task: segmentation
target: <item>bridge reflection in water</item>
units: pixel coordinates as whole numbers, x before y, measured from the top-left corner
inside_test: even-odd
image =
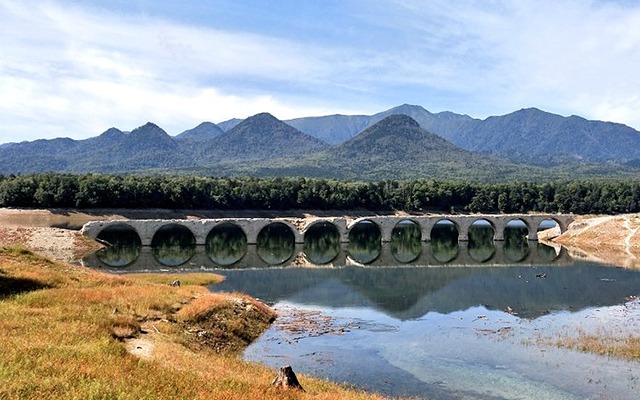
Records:
[[[287,227],[274,225],[271,229],[261,231],[256,244],[248,244],[242,230],[231,224],[220,225],[209,234],[205,245],[196,245],[192,234],[182,226],[165,226],[162,231],[155,235],[152,247],[141,246],[139,238],[129,230],[117,228],[106,230],[99,238],[114,244],[82,260],[89,266],[121,272],[144,271],[172,271],[228,268],[233,269],[264,268],[302,266],[306,267],[383,266],[401,266],[512,265],[537,265],[569,263],[570,259],[560,246],[556,248],[526,239],[527,229],[521,226],[516,226],[506,229],[505,241],[492,241],[493,233],[491,227],[486,225],[472,226],[469,231],[470,241],[458,242],[456,227],[451,224],[438,224],[433,228],[431,242],[422,241],[418,227],[410,223],[396,225],[389,242],[382,243],[379,231],[374,224],[361,224],[359,228],[351,230],[348,243],[341,242],[339,234],[332,224],[316,224],[307,232],[304,243],[296,243]]]

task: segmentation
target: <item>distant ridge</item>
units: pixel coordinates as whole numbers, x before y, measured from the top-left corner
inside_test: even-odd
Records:
[[[640,132],[621,124],[587,120],[578,116],[565,117],[530,108],[481,120],[449,112],[432,113],[419,106],[406,104],[372,115],[338,115],[294,119],[286,123],[267,113],[261,113],[243,120],[230,120],[218,125],[204,122],[173,137],[151,121],[129,132],[112,127],[98,136],[82,140],[63,138],[0,145],[0,175],[44,172],[155,173],[202,174],[218,176],[292,176],[337,178],[359,180],[433,178],[487,180],[496,181],[514,179],[534,180],[585,177],[640,177]]]
[[[217,126],[221,128],[225,133],[243,121],[243,119],[238,119],[234,118],[229,120],[218,123]]]
[[[340,143],[347,140],[353,136],[353,126],[364,126],[363,130],[390,115],[399,114],[410,116],[419,123],[421,127],[442,137],[461,148],[475,152],[507,159],[513,162],[547,166],[568,164],[578,162],[611,163],[640,163],[640,132],[622,124],[598,121],[592,121],[576,116],[565,117],[532,108],[524,109],[502,116],[495,116],[482,120],[450,112],[432,113],[419,106],[405,104],[371,116],[357,116],[337,118],[333,116],[302,118],[290,122],[302,130],[319,137],[328,137],[330,143]]]
[[[458,179],[464,177],[476,180],[493,180],[506,179],[522,173],[540,174],[542,172],[532,167],[528,168],[513,168],[512,164],[486,158],[460,148],[440,137],[422,128],[415,120],[408,116],[391,114],[349,140],[322,153],[311,155],[293,165],[304,171],[313,171],[314,176],[325,177],[333,177],[340,173],[340,178],[374,180],[384,176],[400,179],[410,179],[414,177]]]

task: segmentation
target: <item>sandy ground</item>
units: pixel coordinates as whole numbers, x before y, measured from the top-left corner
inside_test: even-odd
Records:
[[[68,262],[72,262],[79,259],[84,255],[91,253],[99,249],[101,245],[91,240],[85,238],[77,231],[59,228],[45,227],[9,227],[0,225],[0,245],[23,245],[40,254],[52,259]]]
[[[565,233],[553,239],[553,243],[559,243],[566,247],[573,258],[631,268],[640,268],[640,214],[625,214],[613,216],[578,216]]]

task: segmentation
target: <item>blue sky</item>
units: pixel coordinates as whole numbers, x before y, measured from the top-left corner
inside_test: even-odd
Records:
[[[505,114],[525,107],[536,107],[549,112],[624,123],[640,130],[640,1],[524,0],[449,1],[443,0],[188,1],[119,0],[115,1],[22,1],[0,0],[0,143],[58,137],[85,138],[98,135],[112,126],[127,131],[152,120],[173,136],[204,121],[218,122],[268,112],[281,119],[332,114],[371,114],[405,103],[420,105],[433,112],[448,110],[478,118]]]

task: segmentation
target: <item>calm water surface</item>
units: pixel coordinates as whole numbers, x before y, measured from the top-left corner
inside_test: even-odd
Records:
[[[329,224],[315,226],[305,238],[304,245],[294,245],[291,233],[276,224],[259,236],[257,245],[247,246],[245,234],[232,226],[221,226],[210,233],[205,246],[196,246],[191,233],[171,228],[158,237],[151,249],[144,248],[121,232],[108,233],[113,246],[85,261],[93,266],[118,272],[214,270],[228,277],[222,284],[210,288],[215,291],[242,291],[273,305],[280,315],[274,326],[246,350],[244,357],[276,367],[291,364],[294,370],[390,395],[442,399],[639,399],[640,364],[560,349],[550,344],[556,336],[606,332],[621,337],[640,330],[640,304],[630,296],[640,296],[640,272],[575,261],[559,250],[526,240],[527,228],[515,225],[508,231],[504,242],[494,242],[492,226],[483,223],[471,228],[468,244],[459,244],[454,224],[437,224],[428,243],[421,242],[420,230],[408,221],[395,227],[390,244],[380,244],[380,230],[373,224],[365,224],[351,231],[349,245],[340,244],[338,232]]]

